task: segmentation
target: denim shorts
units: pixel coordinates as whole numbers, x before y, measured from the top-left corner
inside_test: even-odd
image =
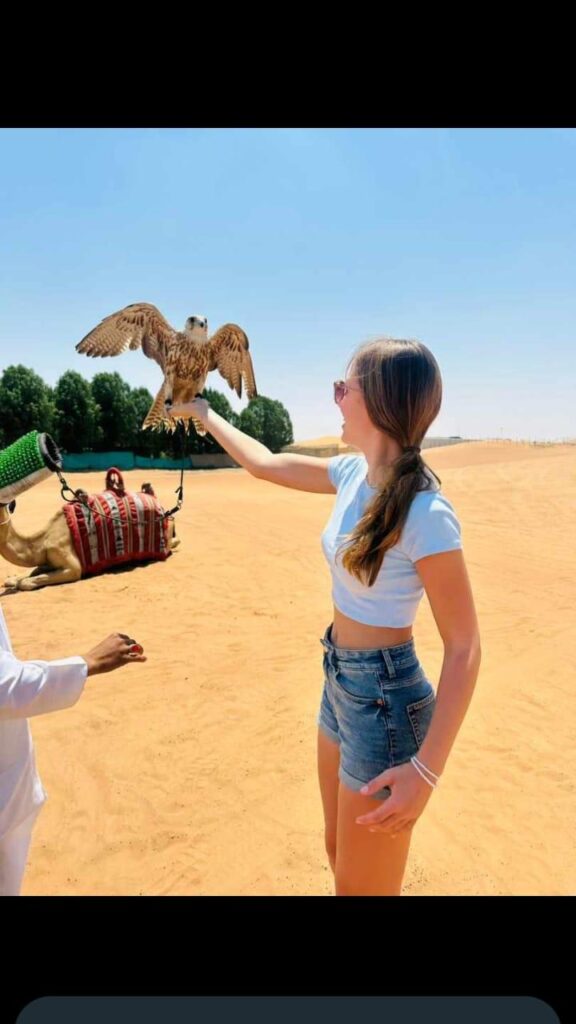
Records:
[[[335,647],[330,640],[331,625],[320,642],[323,646],[324,685],[318,722],[319,728],[340,747],[339,780],[355,792],[386,769],[408,762],[418,751],[426,735],[435,707],[435,691],[426,677],[415,651],[414,640],[390,647],[365,650],[354,650]],[[390,787],[383,787],[373,797],[381,800],[390,795]]]

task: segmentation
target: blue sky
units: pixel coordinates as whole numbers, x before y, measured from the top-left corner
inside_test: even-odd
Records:
[[[146,386],[154,395],[162,379],[159,367],[138,352],[107,360],[90,360],[75,353],[74,344],[106,315],[134,301],[153,302],[176,328],[192,313],[207,315],[211,330],[228,320],[241,324],[249,335],[259,392],[284,403],[291,415],[296,440],[340,432],[341,417],[332,399],[331,381],[343,375],[348,358],[360,342],[382,335],[418,338],[432,350],[441,367],[444,385],[443,407],[429,434],[554,440],[576,436],[576,129],[165,129],[0,129],[0,369],[14,362],[31,366],[50,384],[71,367],[90,379],[97,372],[116,370],[134,386]],[[244,405],[214,373],[207,383],[227,394],[237,411]]]

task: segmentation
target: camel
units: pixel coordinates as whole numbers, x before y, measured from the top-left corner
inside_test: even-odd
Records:
[[[9,577],[3,584],[7,588],[28,591],[54,585],[75,582],[83,576],[81,561],[75,549],[72,536],[63,507],[55,513],[43,529],[30,536],[19,536],[12,523],[12,515],[16,502],[12,501],[9,505],[0,505],[0,554],[8,561],[18,566],[32,567],[32,571],[26,575]],[[168,517],[167,547],[172,552],[180,543],[180,539],[175,536],[174,517]],[[142,484],[143,493],[155,495],[150,484]],[[88,497],[85,492],[78,492],[80,497]]]

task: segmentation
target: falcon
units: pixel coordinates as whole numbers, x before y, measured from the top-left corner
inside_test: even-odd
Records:
[[[176,331],[153,304],[136,303],[106,317],[75,346],[77,352],[94,357],[116,356],[127,350],[141,349],[147,357],[156,361],[163,371],[164,381],[142,425],[143,429],[165,429],[172,433],[180,422],[192,422],[198,434],[204,436],[206,431],[201,422],[192,416],[189,421],[170,414],[171,407],[190,402],[203,391],[208,373],[216,369],[240,398],[243,382],[248,400],[258,396],[247,335],[238,324],[226,323],[208,338],[208,322],[205,316],[189,316],[182,331]]]

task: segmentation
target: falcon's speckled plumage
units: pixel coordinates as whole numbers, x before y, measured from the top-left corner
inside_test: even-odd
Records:
[[[207,374],[216,369],[241,398],[243,381],[248,399],[258,396],[247,335],[238,325],[231,323],[223,324],[209,339],[207,318],[198,316],[188,317],[183,331],[174,330],[154,305],[146,303],[136,303],[106,317],[76,345],[76,351],[91,356],[116,356],[128,349],[134,350],[141,347],[145,355],[157,362],[163,370],[164,381],[143,423],[143,428],[164,428],[173,432],[179,421],[188,422],[180,417],[170,417],[170,406],[191,401],[204,390]],[[206,431],[199,420],[192,417],[191,421],[199,434],[205,435]]]

